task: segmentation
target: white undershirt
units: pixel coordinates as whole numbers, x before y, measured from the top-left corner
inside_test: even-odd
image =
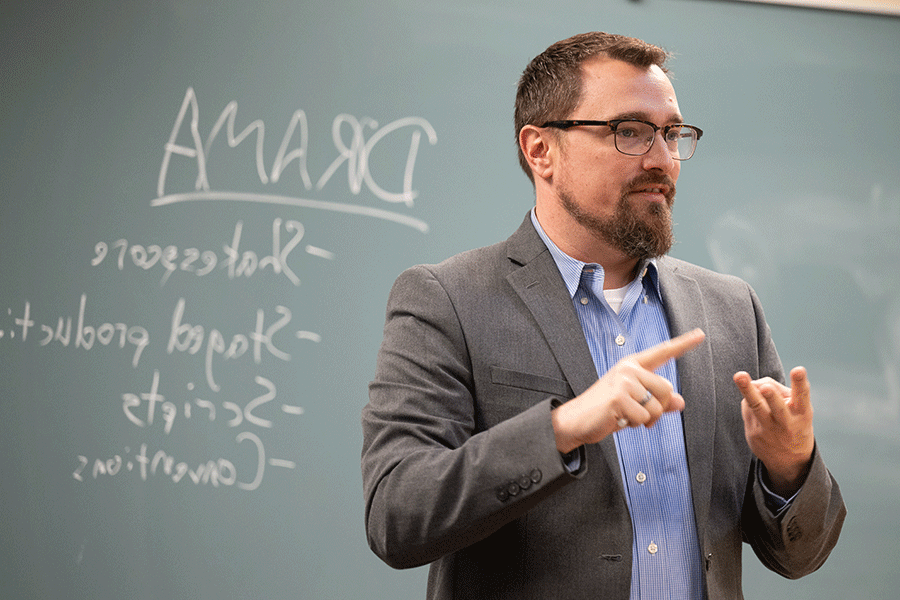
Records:
[[[617,315],[618,314],[625,298],[628,287],[628,286],[615,289],[605,289],[602,291],[607,302]]]

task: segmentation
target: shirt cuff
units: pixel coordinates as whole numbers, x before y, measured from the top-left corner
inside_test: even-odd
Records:
[[[585,455],[584,446],[581,446],[567,453],[559,453],[564,467],[569,474],[577,474],[580,472],[585,461]],[[551,398],[551,410],[563,404],[563,401],[556,398]]]
[[[765,468],[761,461],[756,460],[756,477],[763,493],[764,502],[767,508],[776,519],[781,517],[788,509],[792,502],[799,492],[799,490],[793,494],[790,498],[786,499],[770,490],[766,484]]]
[[[572,474],[580,471],[582,463],[581,451],[583,447],[580,447],[566,454],[561,454],[563,464],[568,473]]]

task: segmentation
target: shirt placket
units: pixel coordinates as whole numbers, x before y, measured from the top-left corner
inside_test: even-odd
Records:
[[[653,500],[659,492],[657,478],[651,464],[650,432],[645,427],[623,429],[615,435],[618,450],[621,456],[622,474],[632,511],[652,518],[633,518],[635,563],[634,573],[638,584],[633,591],[640,596],[642,590],[646,592],[656,589],[661,576],[665,576],[666,565],[662,548],[665,532],[659,529],[664,521],[657,513],[659,508]],[[619,324],[620,330],[610,347],[611,364],[639,350],[629,332],[633,330],[641,305],[639,301],[647,298],[642,279],[633,283],[628,291],[616,320]]]

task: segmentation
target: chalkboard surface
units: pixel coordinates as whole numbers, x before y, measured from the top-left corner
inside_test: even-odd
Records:
[[[746,598],[888,598],[900,587],[896,542],[900,531],[900,217],[900,20],[890,17],[694,0],[558,2],[288,2],[83,0],[63,3],[11,1],[2,6],[0,227],[0,598],[394,599],[423,597],[425,571],[394,572],[370,554],[363,533],[359,416],[374,368],[388,288],[402,269],[506,238],[533,203],[532,189],[516,162],[511,108],[517,76],[531,58],[552,42],[588,28],[632,34],[667,47],[682,112],[705,132],[696,156],[681,170],[674,255],[747,278],[760,293],[785,364],[805,364],[813,377],[818,441],[845,494],[850,512],[843,537],[825,568],[800,582],[785,582],[745,557]]]

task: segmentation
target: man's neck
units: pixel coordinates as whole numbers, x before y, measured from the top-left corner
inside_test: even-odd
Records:
[[[616,289],[628,285],[635,277],[640,260],[625,255],[621,250],[611,246],[574,222],[556,222],[556,220],[543,215],[539,210],[536,214],[544,232],[564,253],[582,262],[599,264],[604,269],[604,289]]]
[[[620,262],[611,264],[610,261],[602,262],[597,262],[604,268],[604,289],[618,289],[626,286],[636,277],[639,260],[628,258]]]

